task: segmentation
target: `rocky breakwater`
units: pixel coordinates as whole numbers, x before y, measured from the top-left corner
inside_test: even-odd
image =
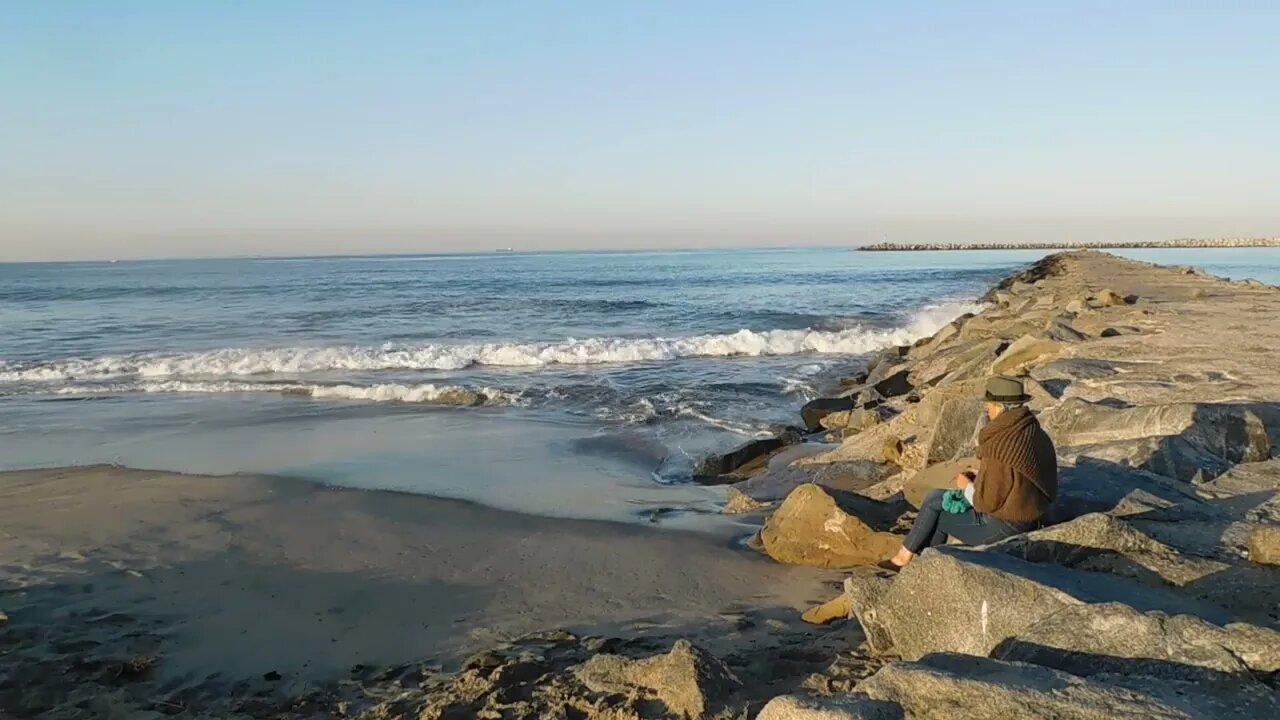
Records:
[[[846,604],[865,637],[864,653],[888,663],[844,692],[797,692],[772,699],[758,715],[763,720],[861,718],[1153,717],[1176,718],[1280,717],[1280,458],[1280,360],[1280,290],[1255,282],[1231,282],[1184,268],[1165,268],[1086,251],[1052,255],[989,291],[985,312],[961,319],[912,347],[886,351],[843,394],[855,407],[824,416],[833,445],[731,486],[764,520],[758,546],[777,561],[837,567],[857,566],[887,555],[927,489],[948,486],[958,468],[973,462],[982,383],[993,373],[1022,376],[1040,420],[1059,451],[1060,493],[1048,527],[981,548],[950,546],[928,550],[895,577],[857,568],[845,583]],[[829,482],[850,466],[872,466],[859,483]],[[903,381],[892,398],[875,389],[887,377]],[[875,422],[845,420],[864,410],[875,412]]]

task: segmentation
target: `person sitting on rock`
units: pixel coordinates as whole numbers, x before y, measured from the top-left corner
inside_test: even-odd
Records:
[[[968,545],[987,544],[1036,528],[1052,503],[1057,493],[1057,467],[1055,446],[1026,405],[1029,399],[1020,380],[995,376],[986,384],[985,409],[989,422],[979,433],[978,450],[979,466],[977,472],[966,470],[955,477],[956,491],[934,490],[925,497],[913,526],[897,555],[879,564],[882,568],[898,571],[926,548],[942,544],[951,536]]]
[[[1029,399],[1020,380],[995,376],[987,384],[985,396],[987,425],[979,432],[978,447],[979,466],[977,471],[964,471],[955,477],[956,490],[934,490],[926,496],[911,530],[896,555],[877,564],[882,568],[897,572],[926,548],[942,544],[953,537],[968,545],[988,544],[1036,528],[1054,500],[1057,490],[1057,467],[1055,446],[1026,406]],[[822,624],[850,615],[849,597],[843,595],[810,609],[801,616],[807,622]]]

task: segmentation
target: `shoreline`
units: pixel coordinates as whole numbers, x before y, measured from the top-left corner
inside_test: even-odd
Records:
[[[0,552],[4,557],[1,635],[14,662],[0,686],[31,690],[0,709],[23,716],[78,717],[85,712],[266,717],[547,717],[870,718],[889,705],[901,717],[960,718],[982,708],[1063,716],[1088,692],[1113,713],[1195,717],[1263,716],[1280,706],[1278,693],[1280,576],[1252,535],[1280,522],[1280,366],[1270,349],[1280,342],[1280,291],[1256,282],[1234,282],[1092,252],[1053,255],[1002,281],[987,294],[988,310],[955,321],[915,345],[883,352],[844,394],[851,408],[822,418],[829,445],[817,454],[775,449],[730,485],[744,522],[768,527],[755,554],[715,534],[523,515],[458,501],[382,491],[345,490],[282,478],[193,476],[102,467],[0,473]],[[838,534],[865,550],[910,521],[909,495],[931,468],[963,451],[974,386],[993,371],[1027,374],[1041,419],[1057,443],[1062,474],[1063,523],[989,548],[932,549],[892,580],[834,555]],[[826,627],[802,626],[797,611],[837,593],[835,581],[844,577],[855,616]],[[1154,611],[1168,612],[1198,647],[1227,647],[1238,665],[1190,652]],[[1141,644],[1134,655],[1099,643],[1118,633]],[[799,508],[803,494],[832,501]],[[131,670],[129,659],[147,657],[155,663]],[[881,400],[857,407],[875,386]],[[1053,635],[1056,617],[1073,632]]]

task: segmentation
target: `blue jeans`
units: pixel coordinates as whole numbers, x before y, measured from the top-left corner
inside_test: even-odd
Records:
[[[980,513],[972,508],[963,513],[946,513],[942,508],[943,490],[933,490],[926,496],[911,530],[902,545],[912,553],[919,554],[924,548],[945,544],[949,537],[954,537],[967,545],[981,545],[990,543],[1034,529],[1035,523],[1014,523]]]

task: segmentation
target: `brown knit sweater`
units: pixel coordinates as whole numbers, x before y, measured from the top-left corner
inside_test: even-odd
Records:
[[[1033,523],[1043,516],[1056,496],[1058,482],[1056,452],[1051,440],[1028,409],[1020,407],[1000,413],[980,434],[978,452],[980,464],[974,491],[974,507],[980,512],[1014,523]]]

